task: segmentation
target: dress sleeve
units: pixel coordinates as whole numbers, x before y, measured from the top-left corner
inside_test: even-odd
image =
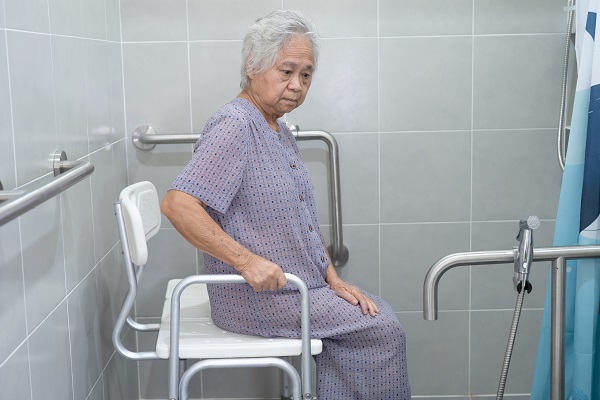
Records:
[[[195,149],[193,157],[173,183],[171,188],[188,194],[198,199],[211,208],[221,213],[225,213],[241,186],[248,159],[248,144],[251,133],[248,120],[243,114],[234,115],[220,115],[208,123]]]

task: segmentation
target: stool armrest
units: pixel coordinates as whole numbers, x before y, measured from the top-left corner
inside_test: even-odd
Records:
[[[176,286],[172,294],[171,303],[170,338],[169,361],[169,399],[178,399],[179,372],[179,347],[180,301],[181,295],[184,289],[191,284],[202,283],[246,283],[245,279],[239,275],[193,275],[185,278]],[[301,297],[301,322],[302,356],[302,385],[304,398],[308,399],[312,399],[311,351],[310,334],[310,302],[308,289],[305,283],[301,279],[294,275],[288,273],[284,274],[288,282],[293,284],[298,287]]]

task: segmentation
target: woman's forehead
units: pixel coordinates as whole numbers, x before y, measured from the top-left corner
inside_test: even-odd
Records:
[[[279,53],[275,64],[281,64],[297,68],[305,68],[314,69],[314,53],[311,40],[303,36],[293,37],[284,44]]]

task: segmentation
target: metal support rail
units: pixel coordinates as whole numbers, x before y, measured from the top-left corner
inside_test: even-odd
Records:
[[[14,190],[10,191],[0,190],[0,227],[69,188],[94,172],[94,165],[88,161],[77,161],[73,162],[67,161],[66,154],[64,151],[59,151],[54,154],[53,164],[54,174],[55,178],[51,182],[31,191],[24,190]]]
[[[297,125],[287,124],[297,141],[310,140],[318,139],[323,141],[327,144],[329,152],[331,195],[330,203],[332,211],[333,222],[332,224],[333,230],[332,245],[328,246],[328,250],[334,267],[340,267],[345,265],[349,258],[349,251],[343,242],[343,235],[341,201],[340,176],[339,167],[339,154],[337,142],[334,137],[330,133],[323,131],[300,131]],[[140,126],[133,131],[132,138],[133,142],[136,147],[141,150],[150,150],[157,144],[175,144],[194,143],[200,138],[200,134],[157,134],[156,130],[149,126]]]
[[[551,312],[551,369],[550,374],[551,400],[564,400],[564,340],[565,306],[566,260],[589,258],[600,258],[600,246],[572,246],[570,247],[560,247],[538,248],[533,250],[533,261],[552,261]],[[426,276],[423,288],[423,315],[425,320],[436,320],[438,308],[438,284],[440,279],[445,272],[454,267],[464,266],[509,263],[514,261],[519,249],[512,250],[469,252],[451,254],[441,259],[431,267]]]

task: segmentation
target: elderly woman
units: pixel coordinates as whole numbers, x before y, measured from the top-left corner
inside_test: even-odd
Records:
[[[323,340],[323,352],[315,358],[317,366],[317,395],[320,400],[366,400],[407,399],[411,397],[406,366],[405,335],[391,307],[379,298],[364,292],[340,279],[331,263],[322,239],[311,182],[291,132],[279,118],[302,104],[310,86],[317,62],[318,50],[314,26],[298,12],[277,10],[251,26],[243,42],[242,89],[237,98],[222,107],[208,121],[190,162],[176,179],[161,204],[162,210],[179,232],[194,246],[204,252],[206,269],[210,273],[225,274],[240,273],[250,285],[210,285],[209,290],[214,322],[224,329],[240,333],[272,337],[300,337],[299,296],[292,285],[286,285],[284,271],[299,276],[309,287],[311,303],[311,336]]]

